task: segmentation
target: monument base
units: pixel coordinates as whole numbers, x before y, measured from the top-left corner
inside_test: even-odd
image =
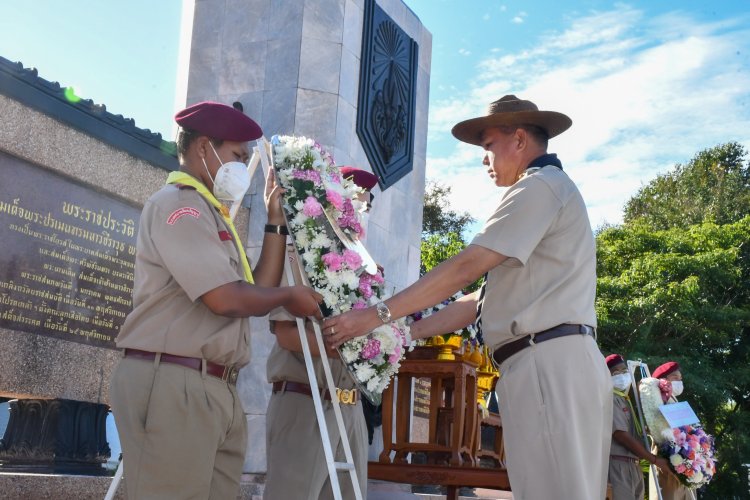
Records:
[[[101,476],[112,475],[102,466],[110,456],[110,449],[106,439],[106,420],[108,409],[107,405],[61,399],[15,399],[10,401],[10,417],[3,437],[0,441],[0,472],[50,474],[76,474],[92,476]]]

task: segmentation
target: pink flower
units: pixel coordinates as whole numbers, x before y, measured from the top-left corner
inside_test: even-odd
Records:
[[[396,349],[393,353],[389,356],[388,361],[391,365],[395,365],[396,364],[400,361],[402,352],[402,348],[400,344],[397,344]]]
[[[331,271],[337,271],[341,269],[344,259],[339,255],[333,252],[326,253],[321,258],[327,269]]]
[[[361,352],[361,358],[368,360],[374,358],[380,354],[380,344],[379,340],[373,338],[369,338],[367,342],[363,348]]]
[[[358,288],[360,292],[365,300],[369,299],[373,294],[370,277],[367,273],[363,273],[360,277],[359,287]]]
[[[659,379],[659,387],[661,394],[662,399],[665,404],[670,398],[672,394],[672,389],[671,382],[666,379]]]
[[[336,172],[337,173],[329,173],[328,178],[329,179],[331,183],[338,184],[340,185],[342,181],[342,177],[341,177],[340,173]],[[331,163],[333,159],[331,156]]]
[[[366,309],[368,307],[367,303],[362,300],[359,300],[353,304],[353,309],[356,310]]]
[[[319,172],[312,170],[294,170],[292,173],[292,178],[299,179],[311,181],[316,185],[320,185],[322,181]]]
[[[359,269],[362,264],[362,258],[356,252],[346,249],[343,253],[343,258],[344,262],[350,269],[355,270]]]
[[[323,214],[323,208],[316,198],[312,196],[308,196],[304,203],[302,212],[309,217],[317,217]]]
[[[371,275],[371,277],[372,281],[380,285],[384,285],[384,278],[380,272],[379,270],[375,275]]]
[[[344,207],[344,201],[342,197],[338,192],[330,190],[326,190],[326,199],[338,210],[342,210]]]
[[[685,465],[684,464],[680,464],[675,467],[675,471],[679,473],[685,473],[685,472],[687,469]]]

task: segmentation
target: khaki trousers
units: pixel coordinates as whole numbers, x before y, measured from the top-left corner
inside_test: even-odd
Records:
[[[302,394],[286,392],[271,395],[267,413],[267,458],[268,468],[263,499],[268,500],[323,500],[334,499],[312,397]],[[354,405],[341,405],[342,414],[363,498],[367,499],[367,472],[368,436],[361,401]],[[332,404],[324,401],[325,418],[336,462],[346,461],[338,430]],[[349,472],[344,471],[337,474],[343,500],[350,500],[355,498]]]
[[[601,500],[605,498],[612,429],[612,382],[605,361],[592,336],[574,335],[547,341],[527,348],[508,359],[500,367],[501,376],[497,384],[497,393],[503,425],[509,479],[515,500],[550,500],[554,499]]]
[[[610,459],[608,478],[609,482],[612,486],[613,494],[613,500],[644,500],[645,489],[643,475],[639,463],[615,459]]]
[[[124,476],[128,498],[132,500],[171,499],[235,499],[238,493],[247,440],[246,421],[235,387],[214,377],[178,365],[123,358],[113,373],[110,392],[113,412],[123,452]]]

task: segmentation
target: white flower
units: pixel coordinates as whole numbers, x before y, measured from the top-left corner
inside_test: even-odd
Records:
[[[377,373],[375,371],[369,364],[363,363],[359,363],[361,364],[356,365],[355,371],[355,375],[360,382],[366,382]]]
[[[310,244],[311,248],[329,248],[333,246],[333,243],[327,236],[324,232],[319,232],[314,238]]]
[[[343,359],[345,363],[350,364],[357,360],[359,355],[359,351],[346,346],[346,343],[340,350]]]
[[[366,386],[368,391],[373,392],[377,392],[378,388],[382,383],[381,377],[375,376],[368,381]]]
[[[676,467],[684,462],[684,459],[679,454],[675,454],[670,457],[670,463],[675,467]]]

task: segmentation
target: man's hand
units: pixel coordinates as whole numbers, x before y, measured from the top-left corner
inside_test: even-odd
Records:
[[[356,337],[365,335],[382,324],[381,320],[378,318],[375,307],[370,307],[366,309],[353,310],[337,316],[325,320],[323,332],[325,342],[330,347],[337,347],[349,340]]]
[[[290,297],[283,307],[292,315],[300,317],[313,317],[321,319],[322,315],[319,306],[323,299],[322,295],[316,292],[312,288],[302,286],[289,287],[290,293]]]
[[[264,194],[264,201],[268,215],[268,223],[275,225],[284,225],[285,221],[281,201],[281,196],[285,191],[281,186],[276,183],[275,172],[273,169],[269,169],[268,175],[266,179]]]
[[[673,474],[673,473],[669,465],[669,462],[665,458],[660,456],[656,456],[654,463],[660,470],[661,472],[665,474],[670,473],[668,474]]]

